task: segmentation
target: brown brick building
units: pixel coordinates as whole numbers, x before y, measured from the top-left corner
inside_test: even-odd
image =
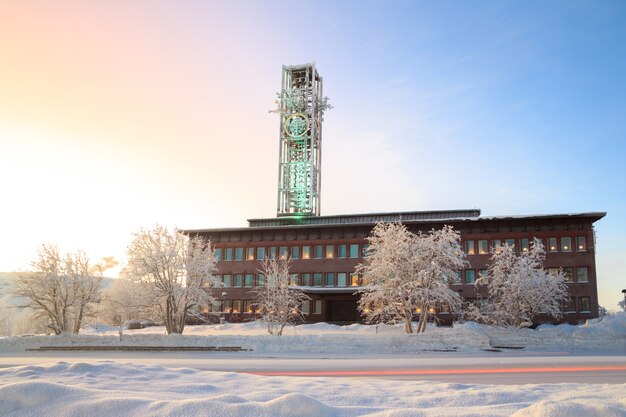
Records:
[[[362,320],[356,306],[359,294],[355,293],[363,283],[362,278],[354,272],[356,265],[362,261],[367,248],[366,239],[378,221],[402,221],[411,232],[426,232],[451,224],[460,233],[470,267],[459,272],[458,280],[450,286],[466,300],[476,299],[477,291],[473,283],[480,271],[487,268],[490,248],[501,243],[513,244],[517,251],[527,251],[534,237],[542,240],[546,250],[545,268],[562,268],[567,276],[571,301],[564,306],[563,322],[576,323],[598,316],[597,281],[595,259],[594,223],[606,215],[602,212],[519,216],[480,217],[480,210],[450,210],[352,215],[268,218],[249,220],[249,227],[184,231],[192,235],[197,234],[211,240],[217,249],[219,278],[224,284],[224,288],[212,290],[221,303],[219,309],[227,321],[241,321],[254,319],[254,287],[262,284],[263,277],[259,274],[259,259],[266,257],[290,257],[292,261],[292,282],[312,298],[301,307],[308,321],[353,322]],[[449,323],[455,316],[447,311],[437,311],[437,319]],[[536,317],[535,322],[550,322],[548,317]]]

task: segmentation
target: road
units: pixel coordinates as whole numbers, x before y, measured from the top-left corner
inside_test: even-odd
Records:
[[[78,362],[112,361],[120,363],[156,364],[168,367],[189,368],[211,371],[248,373],[272,376],[298,376],[321,377],[367,378],[410,380],[426,380],[455,383],[480,384],[504,384],[509,385],[551,383],[602,383],[619,384],[626,383],[626,355],[612,355],[602,356],[569,354],[565,352],[483,353],[478,354],[438,353],[416,356],[397,356],[371,355],[356,357],[318,357],[313,354],[308,358],[296,357],[264,357],[242,352],[36,352],[0,354],[0,367],[44,364],[62,361],[71,363]]]

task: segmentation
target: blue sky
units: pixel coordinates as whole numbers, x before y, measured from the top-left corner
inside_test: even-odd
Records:
[[[68,249],[84,248],[95,258],[114,256],[122,262],[131,231],[158,223],[185,228],[243,226],[247,218],[275,215],[279,119],[269,112],[280,84],[281,66],[316,61],[333,108],[325,117],[323,149],[322,214],[480,207],[485,215],[608,211],[607,217],[596,223],[600,303],[613,309],[626,285],[626,169],[623,164],[626,130],[626,3],[619,1],[406,2],[378,1],[212,1],[60,2],[53,4],[0,4],[0,52],[6,58],[0,72],[0,172],[5,178],[6,213],[1,225],[5,233],[0,270],[19,269],[33,257],[38,244],[53,241]]]

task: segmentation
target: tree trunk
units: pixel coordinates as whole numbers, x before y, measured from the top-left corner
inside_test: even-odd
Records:
[[[411,322],[411,318],[409,317],[410,318],[406,318],[404,324],[404,330],[405,334],[412,334],[413,332],[412,324]]]
[[[428,312],[426,306],[422,306],[421,310],[420,319],[418,326],[417,333],[421,333],[425,332],[428,315]]]

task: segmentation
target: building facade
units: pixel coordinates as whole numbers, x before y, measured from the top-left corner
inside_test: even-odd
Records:
[[[314,216],[297,219],[281,217],[249,220],[248,228],[186,230],[189,235],[199,235],[211,241],[216,248],[218,276],[224,287],[211,290],[220,303],[216,309],[227,321],[236,322],[255,319],[254,289],[265,282],[259,270],[260,260],[266,258],[291,258],[292,285],[306,293],[311,299],[301,307],[308,322],[357,322],[363,320],[357,308],[358,291],[366,282],[355,270],[356,265],[362,262],[367,252],[367,238],[378,221],[401,221],[413,233],[424,232],[450,225],[459,231],[469,266],[458,273],[458,279],[449,286],[468,302],[486,296],[485,288],[475,288],[474,282],[482,271],[488,268],[491,248],[506,243],[513,245],[518,253],[528,251],[535,237],[542,241],[546,250],[545,269],[564,270],[571,301],[563,306],[563,322],[578,323],[598,316],[597,281],[595,259],[594,223],[606,215],[602,212],[521,216],[481,217],[480,210],[453,210],[330,216]],[[443,308],[435,312],[436,319],[443,323],[450,323],[458,312],[451,312]],[[536,323],[555,322],[550,317],[535,317]],[[208,314],[208,306],[202,310]]]

